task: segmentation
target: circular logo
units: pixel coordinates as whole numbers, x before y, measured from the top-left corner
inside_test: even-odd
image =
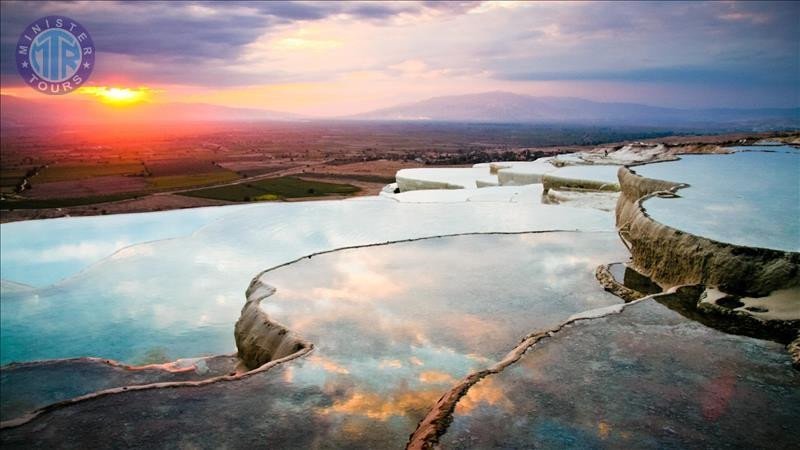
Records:
[[[37,91],[52,95],[61,95],[71,92],[87,81],[94,67],[95,53],[94,44],[87,30],[76,21],[64,16],[46,16],[30,24],[22,33],[15,48],[17,69],[25,82]]]

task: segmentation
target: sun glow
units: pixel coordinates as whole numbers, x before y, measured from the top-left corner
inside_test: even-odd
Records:
[[[102,102],[117,105],[124,105],[138,103],[147,100],[151,97],[152,90],[146,87],[130,88],[95,86],[87,86],[81,88],[79,92],[84,94],[91,95],[98,97]]]

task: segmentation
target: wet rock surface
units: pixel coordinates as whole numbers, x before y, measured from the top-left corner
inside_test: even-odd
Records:
[[[304,340],[279,323],[271,319],[260,307],[261,301],[274,293],[274,289],[255,280],[248,289],[246,293],[247,300],[240,317],[235,326],[234,332],[239,358],[247,368],[253,370],[273,361],[287,357],[304,349],[312,349],[312,344]]]
[[[646,296],[662,292],[662,288],[647,277],[638,272],[625,263],[613,263],[599,266],[595,274],[600,284],[608,291],[628,302],[642,298]]]
[[[751,448],[794,448],[796,444],[797,419],[800,415],[800,374],[791,367],[791,361],[783,346],[772,342],[722,333],[685,318],[649,298],[639,303],[628,305],[622,313],[571,325],[530,349],[517,364],[497,375],[487,377],[471,388],[456,408],[453,422],[440,441],[443,448]],[[764,418],[754,427],[753,419]]]
[[[122,365],[108,360],[81,358],[6,365],[0,371],[0,390],[2,394],[0,405],[0,421],[5,422],[18,418],[37,409],[51,404],[104,390],[157,383],[196,381],[231,374],[237,371],[238,359],[234,356],[217,356],[181,361],[176,363],[135,367]]]
[[[332,404],[337,392],[325,392],[321,387],[297,390],[291,388],[285,381],[293,369],[279,366],[269,371],[232,383],[220,383],[187,389],[163,389],[131,392],[99,398],[69,407],[55,410],[22,427],[3,430],[0,435],[3,448],[39,448],[48,447],[84,449],[89,441],[94,448],[215,448],[234,447],[307,448],[319,442],[320,437],[330,426],[328,418],[308,413],[315,408],[324,408]],[[359,433],[354,431],[351,443],[358,443]],[[333,436],[327,435],[328,442],[335,443]]]

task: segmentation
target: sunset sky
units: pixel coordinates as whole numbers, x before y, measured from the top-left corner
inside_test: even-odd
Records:
[[[24,26],[47,14],[66,15],[80,22],[91,33],[98,52],[90,89],[83,93],[45,99],[51,101],[91,97],[108,88],[141,88],[141,97],[154,102],[199,102],[238,107],[261,108],[309,115],[340,116],[435,96],[501,90],[533,95],[572,96],[604,101],[626,101],[673,107],[800,107],[800,3],[745,3],[727,2],[691,3],[467,2],[335,3],[331,2],[255,3],[251,2],[195,3],[88,2],[84,3],[2,2],[2,63],[0,70],[2,93],[39,99],[47,97],[24,86],[14,66],[14,47]]]

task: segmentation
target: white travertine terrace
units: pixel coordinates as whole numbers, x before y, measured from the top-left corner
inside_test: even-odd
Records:
[[[651,145],[647,144],[628,144],[618,149],[602,153],[597,152],[593,153],[581,153],[581,158],[586,161],[594,163],[624,165],[649,162],[668,159],[675,159],[675,156],[666,156],[666,147],[662,144]]]
[[[617,228],[631,250],[634,269],[667,286],[702,283],[718,286],[727,293],[739,295],[764,296],[777,289],[800,286],[800,253],[743,246],[720,242],[681,231],[655,221],[647,213],[641,203],[649,197],[660,194],[674,195],[675,191],[686,186],[679,183],[642,177],[626,167],[621,167],[618,174],[622,191],[616,210]]]
[[[543,175],[557,170],[563,165],[581,164],[580,159],[571,155],[559,155],[561,156],[540,158],[534,161],[504,161],[488,163],[479,163],[470,168],[430,168],[402,169],[396,173],[397,184],[401,192],[420,190],[478,188],[500,186],[521,186],[541,183]]]
[[[398,194],[382,192],[381,197],[404,203],[432,203],[455,202],[515,202],[524,201],[537,202],[542,194],[542,184],[537,185],[515,186],[496,186],[489,188],[479,188],[424,190],[415,190],[403,192]]]
[[[510,165],[505,168],[498,169],[498,178],[500,185],[524,185],[541,183],[543,175],[556,171],[559,168],[551,163],[551,158],[541,158],[535,161]]]
[[[619,187],[615,177],[616,165],[603,163],[601,154],[598,164],[588,163],[585,154],[566,154],[529,161],[502,161],[476,164],[471,168],[438,168],[404,169],[397,172],[397,183],[386,186],[380,195],[400,202],[415,203],[498,201],[564,204],[571,207],[599,209],[605,211],[612,211],[617,201]],[[642,158],[647,159],[661,154],[664,146],[660,146],[659,150]],[[618,160],[636,160],[631,155]]]
[[[432,168],[402,169],[396,173],[397,186],[401,192],[416,190],[465,189],[501,186],[522,186],[546,183],[549,178],[560,185],[573,183],[576,189],[607,190],[610,183],[616,187],[615,181],[607,178],[605,168],[627,164],[648,162],[675,158],[666,154],[667,148],[662,144],[655,145],[631,144],[610,152],[586,152],[545,157],[530,161],[502,161],[474,164],[472,168]],[[574,167],[598,168],[586,170],[580,177],[570,173]]]
[[[452,189],[475,188],[477,179],[486,179],[490,175],[485,168],[476,168],[433,168],[403,169],[397,172],[396,177],[397,183],[401,192],[416,190],[431,189]]]

